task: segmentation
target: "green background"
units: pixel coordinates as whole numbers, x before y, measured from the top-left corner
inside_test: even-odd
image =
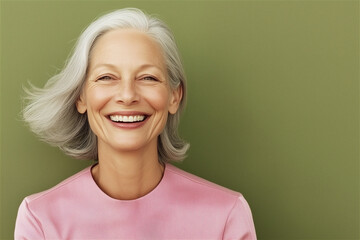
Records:
[[[188,79],[188,106],[181,123],[181,135],[191,143],[189,157],[177,166],[209,180],[243,193],[251,207],[259,239],[359,239],[359,13],[359,1],[147,1],[1,1],[1,235],[1,239],[12,239],[18,205],[25,196],[53,186],[91,163],[72,159],[66,156],[59,150],[39,141],[27,128],[20,118],[22,87],[28,80],[40,87],[62,67],[81,31],[97,17],[108,11],[126,7],[138,7],[149,13],[156,14],[172,28],[180,49]]]

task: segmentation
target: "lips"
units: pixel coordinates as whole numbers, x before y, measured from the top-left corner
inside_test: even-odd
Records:
[[[146,121],[150,115],[146,113],[142,112],[137,112],[131,111],[133,112],[114,112],[108,115],[108,119],[112,122],[114,126],[122,128],[136,128],[142,126]]]
[[[132,115],[128,116],[120,115],[110,115],[109,118],[114,122],[127,122],[131,123],[136,122],[142,122],[146,117],[146,115]]]

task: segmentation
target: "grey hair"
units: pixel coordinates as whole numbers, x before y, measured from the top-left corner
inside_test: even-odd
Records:
[[[91,50],[97,38],[109,30],[125,28],[131,28],[145,32],[157,42],[163,51],[166,63],[169,83],[171,89],[182,88],[183,95],[178,110],[175,114],[169,114],[165,128],[158,138],[159,162],[180,161],[185,158],[189,145],[179,137],[178,132],[179,117],[186,104],[186,78],[174,38],[170,30],[160,19],[147,15],[137,8],[126,8],[111,12],[97,19],[86,28],[80,36],[70,57],[61,72],[49,79],[43,88],[38,88],[31,85],[30,90],[26,89],[26,98],[28,102],[23,111],[23,117],[33,132],[39,136],[41,140],[58,147],[68,155],[80,159],[98,159],[97,144],[97,137],[90,128],[86,114],[80,114],[76,108],[76,103],[79,97],[86,78],[88,63]]]

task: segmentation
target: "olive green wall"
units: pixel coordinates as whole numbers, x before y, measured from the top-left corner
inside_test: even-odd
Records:
[[[11,239],[18,206],[25,196],[48,188],[92,163],[70,159],[59,151],[37,140],[20,119],[22,87],[28,80],[40,87],[62,67],[80,33],[94,18],[114,9],[126,7],[138,7],[149,13],[155,13],[171,27],[176,37],[188,77],[189,94],[187,110],[182,119],[181,135],[191,143],[188,160],[178,166],[192,173],[243,193],[251,206],[259,239],[359,239],[359,233],[359,1],[353,1],[168,1],[22,1],[1,1],[1,220],[1,239]]]

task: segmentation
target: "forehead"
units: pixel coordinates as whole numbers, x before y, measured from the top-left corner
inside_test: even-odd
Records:
[[[99,64],[115,64],[123,65],[124,63],[129,64],[149,64],[154,65],[160,68],[165,68],[165,62],[162,49],[155,40],[145,33],[134,29],[115,29],[107,32],[100,36],[95,42],[90,54],[90,67]]]

